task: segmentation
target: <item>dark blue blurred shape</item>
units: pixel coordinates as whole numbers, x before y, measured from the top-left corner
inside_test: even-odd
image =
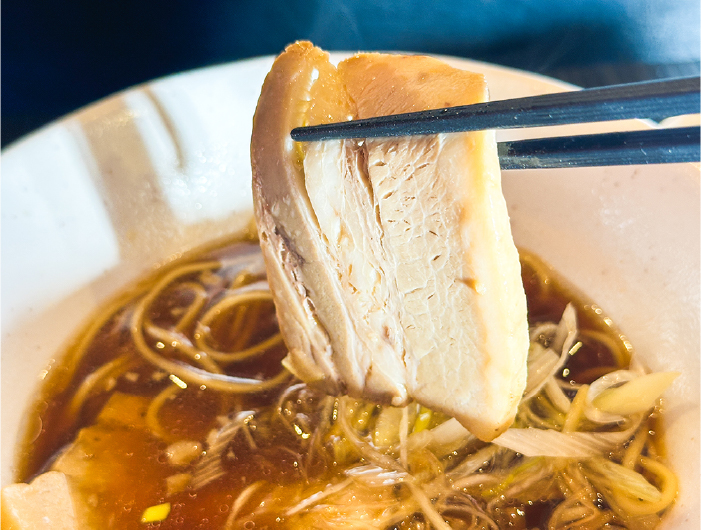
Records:
[[[699,0],[385,0],[261,0],[257,1],[215,0],[187,1],[27,0],[2,3],[2,145],[53,119],[118,90],[174,72],[257,55],[276,54],[295,39],[306,39],[331,50],[404,50],[457,55],[544,73],[586,86],[591,86],[673,75],[693,75],[699,72]]]

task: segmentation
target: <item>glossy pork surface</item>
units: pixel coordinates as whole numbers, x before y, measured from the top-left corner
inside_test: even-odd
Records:
[[[346,393],[403,406],[410,399],[452,415],[481,439],[490,440],[505,430],[513,419],[525,385],[528,342],[525,296],[503,196],[493,131],[390,139],[344,140],[298,144],[289,139],[289,131],[295,126],[473,103],[487,100],[487,87],[481,75],[454,69],[429,57],[361,54],[333,67],[325,54],[308,43],[295,43],[278,58],[266,80],[255,116],[252,149],[254,198],[261,242],[283,334],[290,352],[285,364],[304,381],[314,381],[330,393]]]

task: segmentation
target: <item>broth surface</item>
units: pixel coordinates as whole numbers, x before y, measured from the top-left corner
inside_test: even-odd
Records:
[[[169,515],[154,524],[157,528],[303,528],[340,519],[370,523],[370,516],[381,517],[386,528],[424,528],[431,518],[420,503],[424,493],[444,519],[457,528],[489,528],[486,515],[502,528],[545,528],[566,494],[563,477],[586,472],[579,462],[524,456],[502,449],[477,466],[472,483],[450,474],[474,454],[490,448],[475,439],[437,452],[424,448],[402,456],[396,439],[384,445],[381,432],[393,437],[406,414],[410,436],[439,427],[447,418],[412,404],[409,412],[346,398],[327,397],[291,378],[283,383],[255,393],[213,390],[210,384],[179,377],[145,359],[134,339],[134,314],[165,275],[186,267],[145,306],[143,336],[151,349],[172,361],[206,367],[202,358],[216,356],[187,353],[201,343],[216,352],[242,352],[267,341],[271,345],[243,360],[214,361],[225,376],[269,380],[279,377],[285,346],[274,338],[278,332],[272,300],[263,296],[246,303],[225,303],[265,279],[256,242],[238,242],[180,263],[143,282],[110,305],[68,350],[64,361],[53,367],[31,412],[26,438],[19,452],[17,481],[26,481],[49,469],[59,469],[74,477],[103,528],[144,528],[141,518],[148,507],[168,503]],[[575,306],[578,323],[577,347],[558,376],[563,393],[572,399],[579,389],[609,372],[629,367],[631,347],[597,306],[576,296],[537,256],[523,252],[521,262],[531,328],[543,322],[558,323],[568,303]],[[593,490],[593,505],[611,525],[656,524],[660,518],[655,514],[621,517],[600,492]],[[649,431],[640,454],[656,460],[663,458],[657,409],[632,433]],[[529,489],[517,492],[512,486],[527,482],[527,467],[544,476]],[[554,406],[542,392],[531,409],[546,416]],[[625,458],[627,445],[618,446],[606,455],[616,463]],[[384,457],[389,461],[384,475],[376,469]],[[348,511],[353,501],[373,507]],[[209,311],[221,302],[221,310]]]

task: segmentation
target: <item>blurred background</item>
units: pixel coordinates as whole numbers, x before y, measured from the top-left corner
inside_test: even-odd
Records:
[[[249,57],[279,53],[287,43],[306,38],[327,50],[397,50],[456,55],[542,73],[586,87],[672,76],[698,75],[700,52],[700,0],[203,0],[198,1],[120,0],[7,0],[2,2],[1,67],[1,140],[3,146],[46,123],[91,102],[132,85],[175,72]]]

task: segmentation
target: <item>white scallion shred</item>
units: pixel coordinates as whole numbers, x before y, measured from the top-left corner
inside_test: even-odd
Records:
[[[565,433],[548,429],[524,428],[526,429],[511,428],[495,439],[493,443],[529,457],[542,456],[572,458],[589,458],[601,455],[609,451],[616,445],[624,442],[631,437],[634,430],[626,429],[625,431],[596,433],[597,432],[573,432]]]
[[[373,442],[376,447],[387,447],[400,442],[400,430],[403,412],[403,408],[389,407],[383,407],[375,422],[373,433]]]
[[[664,392],[680,374],[679,372],[658,372],[640,376],[625,383],[620,386],[607,388],[599,393],[591,402],[593,406],[602,411],[613,414],[628,415],[646,411],[654,407],[656,402]]]
[[[543,347],[540,343],[535,342],[531,344],[528,356],[527,370],[528,376],[527,384],[525,394],[527,398],[535,395],[551,376],[553,372],[556,368],[560,359],[552,349]]]
[[[540,334],[533,336],[528,358],[528,376],[526,390],[524,394],[524,399],[529,399],[536,395],[546,383],[552,377],[565,365],[570,351],[576,340],[577,332],[576,312],[572,304],[567,304],[558,326],[550,332],[553,334],[550,346],[546,348],[536,341]],[[557,354],[558,350],[560,354],[558,358]]]
[[[639,473],[609,460],[602,458],[596,458],[586,463],[587,469],[597,476],[598,480],[605,482],[611,489],[625,492],[626,495],[639,499],[646,502],[656,502],[660,500],[662,496],[661,492],[657,488],[651,484]]]
[[[434,429],[420,431],[409,436],[408,441],[409,451],[414,451],[422,448],[426,448],[430,450],[439,458],[448,454],[453,451],[465,446],[471,441],[477,438],[473,435],[454,418],[452,418],[433,428]]]
[[[546,394],[556,408],[565,414],[569,411],[571,404],[570,400],[565,394],[559,384],[558,384],[553,377],[549,378],[544,387]]]

